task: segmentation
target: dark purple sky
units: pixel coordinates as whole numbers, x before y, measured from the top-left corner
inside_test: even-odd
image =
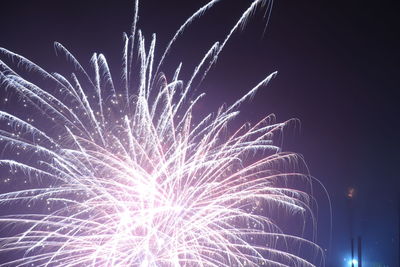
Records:
[[[203,85],[212,106],[224,102],[230,103],[275,70],[279,71],[277,78],[256,96],[252,102],[241,107],[245,118],[255,120],[268,113],[275,112],[280,121],[295,117],[301,120],[301,130],[291,129],[286,138],[285,149],[303,154],[313,175],[323,183],[329,192],[333,207],[333,229],[332,250],[328,256],[328,266],[339,266],[349,254],[349,212],[353,213],[355,235],[363,235],[365,261],[386,263],[390,266],[398,266],[398,219],[400,182],[397,168],[400,164],[399,147],[399,114],[398,107],[400,83],[400,54],[399,7],[393,1],[310,1],[290,1],[276,0],[271,19],[264,35],[265,20],[262,12],[256,13],[243,32],[235,35],[222,53],[217,65]],[[59,41],[75,53],[82,62],[88,62],[92,52],[103,52],[114,69],[120,67],[122,32],[129,30],[133,14],[133,0],[107,1],[84,1],[46,0],[28,1],[14,0],[0,6],[0,46],[24,55],[51,71],[57,71],[60,60],[55,57],[52,41]],[[170,73],[180,60],[188,69],[198,62],[215,40],[221,40],[250,1],[231,1],[222,2],[190,27],[169,56],[165,71]],[[143,0],[140,9],[140,26],[149,40],[152,32],[158,33],[158,47],[164,47],[168,39],[183,21],[206,1],[169,1]],[[327,202],[322,193],[316,193],[320,203],[321,221],[321,246],[328,248]],[[346,191],[349,186],[357,189],[352,212],[346,202]]]

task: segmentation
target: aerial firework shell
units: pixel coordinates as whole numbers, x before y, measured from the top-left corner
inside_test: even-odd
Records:
[[[74,72],[67,76],[48,72],[22,56],[1,47],[0,52],[18,64],[17,70],[0,60],[0,76],[4,88],[22,104],[40,113],[39,120],[30,115],[0,111],[1,126],[0,141],[4,149],[0,164],[9,168],[11,175],[20,179],[21,189],[1,193],[0,203],[14,210],[0,217],[0,225],[9,232],[2,235],[0,251],[1,255],[18,255],[6,257],[1,266],[220,266],[314,266],[322,263],[323,253],[317,245],[301,236],[288,233],[274,219],[274,214],[283,213],[288,221],[298,216],[315,226],[310,192],[289,187],[290,181],[295,180],[310,185],[311,181],[302,158],[298,154],[282,152],[277,139],[288,122],[277,123],[272,114],[253,124],[247,123],[232,130],[231,123],[239,114],[238,107],[272,79],[276,73],[270,74],[236,102],[201,117],[192,112],[204,94],[190,97],[193,83],[202,81],[234,32],[241,28],[256,8],[264,5],[266,1],[254,0],[222,42],[217,42],[209,49],[186,82],[180,78],[181,64],[170,78],[160,71],[171,47],[191,22],[219,1],[211,1],[196,12],[180,27],[157,62],[155,52],[156,38],[153,34],[148,50],[143,34],[137,29],[138,1],[135,2],[135,15],[131,33],[124,35],[122,79],[121,86],[115,83],[106,59],[102,54],[93,54],[91,61],[94,76],[90,75],[74,56],[61,44],[55,43],[56,51],[73,64]],[[34,83],[17,72],[27,70],[40,76],[40,81]],[[303,250],[312,251],[314,261],[302,256]]]

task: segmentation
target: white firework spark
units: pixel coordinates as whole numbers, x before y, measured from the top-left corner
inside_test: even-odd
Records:
[[[1,157],[0,164],[11,168],[11,172],[35,186],[0,194],[0,203],[15,210],[0,217],[0,224],[3,228],[0,251],[1,255],[16,253],[14,258],[7,259],[0,266],[240,266],[313,266],[317,264],[301,257],[301,248],[322,255],[319,247],[301,236],[286,233],[272,220],[271,211],[277,209],[285,214],[289,221],[296,213],[315,224],[311,211],[312,198],[309,193],[284,186],[291,179],[310,183],[310,177],[299,170],[303,160],[296,154],[282,152],[274,141],[288,122],[276,123],[273,114],[252,125],[247,123],[232,132],[228,124],[239,115],[238,106],[271,80],[276,73],[271,74],[231,106],[222,106],[215,112],[200,118],[193,115],[193,109],[204,94],[190,99],[189,94],[194,81],[202,81],[233,33],[243,25],[256,8],[264,5],[266,1],[254,0],[222,42],[216,42],[206,54],[186,83],[180,80],[180,64],[171,80],[160,71],[167,54],[178,37],[191,22],[219,1],[213,0],[197,11],[179,29],[156,65],[155,54],[155,34],[146,50],[145,38],[137,27],[138,1],[135,2],[135,17],[131,34],[124,36],[123,87],[116,86],[105,57],[101,54],[94,54],[91,61],[95,74],[92,78],[73,55],[59,43],[54,44],[58,53],[63,54],[74,65],[74,72],[68,77],[48,72],[22,56],[2,48],[0,52],[18,63],[19,68],[38,73],[45,83],[45,87],[24,78],[3,61],[0,61],[2,84],[23,102],[42,114],[42,123],[0,110],[0,118],[3,128],[0,132],[0,138],[5,150],[24,154],[20,159]],[[17,211],[14,207],[31,206],[33,212]]]

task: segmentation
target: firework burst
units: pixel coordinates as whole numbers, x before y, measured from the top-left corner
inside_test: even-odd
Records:
[[[0,60],[2,84],[9,94],[41,116],[35,119],[27,114],[0,111],[1,128],[0,139],[3,149],[0,164],[21,180],[21,189],[0,193],[0,204],[13,210],[0,217],[2,231],[0,255],[17,255],[4,261],[2,266],[225,266],[315,266],[313,262],[302,257],[302,248],[311,251],[313,255],[322,254],[318,246],[298,235],[288,234],[273,219],[274,210],[284,213],[288,221],[296,215],[314,224],[314,218],[311,211],[312,197],[306,190],[293,189],[286,185],[292,180],[311,183],[306,171],[300,171],[305,164],[297,154],[282,152],[275,140],[288,122],[277,123],[272,114],[253,124],[247,123],[233,130],[229,125],[238,115],[238,106],[271,80],[275,73],[268,76],[232,105],[222,106],[216,111],[200,118],[192,112],[204,94],[189,98],[193,83],[199,84],[204,78],[233,33],[240,29],[255,9],[272,3],[258,0],[253,1],[222,42],[217,42],[209,49],[186,83],[180,79],[181,64],[169,79],[160,70],[171,47],[191,22],[219,1],[214,0],[199,9],[178,30],[159,59],[155,55],[156,38],[154,34],[147,47],[143,34],[137,29],[138,1],[135,2],[135,14],[131,34],[124,36],[123,79],[122,86],[116,86],[105,57],[101,54],[94,54],[90,61],[95,75],[90,75],[67,49],[59,43],[54,44],[58,54],[66,57],[73,64],[74,72],[67,76],[48,72],[22,56],[1,47],[0,51],[5,58],[17,63],[17,70]],[[40,81],[34,82],[19,73],[25,69],[40,76]]]

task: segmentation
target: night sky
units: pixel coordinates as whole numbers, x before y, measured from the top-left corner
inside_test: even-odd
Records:
[[[365,263],[383,263],[389,266],[399,266],[398,227],[400,188],[398,169],[400,164],[399,147],[400,128],[399,123],[400,55],[399,6],[393,1],[310,1],[288,1],[276,0],[268,26],[264,32],[266,21],[263,10],[254,14],[243,31],[234,35],[200,89],[208,94],[203,106],[213,108],[224,102],[231,103],[242,95],[273,71],[277,70],[279,75],[250,102],[241,107],[243,118],[254,121],[269,113],[275,113],[279,121],[297,117],[301,124],[286,130],[283,150],[298,152],[304,156],[312,175],[322,182],[328,191],[333,209],[332,239],[330,243],[329,209],[328,200],[320,187],[316,186],[316,196],[320,205],[319,244],[328,251],[327,266],[344,266],[344,258],[349,258],[351,223],[354,230],[354,236],[362,235]],[[129,31],[133,15],[133,0],[105,1],[84,1],[46,0],[28,1],[15,0],[0,4],[0,46],[23,55],[50,71],[60,71],[58,66],[63,59],[56,57],[52,43],[57,40],[68,48],[85,64],[93,52],[104,52],[113,70],[120,69],[123,43],[122,32]],[[163,70],[169,76],[181,60],[188,73],[207,51],[214,41],[222,39],[251,1],[223,1],[189,27],[172,51]],[[139,26],[149,40],[153,32],[158,33],[158,56],[178,27],[206,1],[167,1],[145,0],[141,2]],[[351,186],[357,191],[350,206],[345,194]]]

